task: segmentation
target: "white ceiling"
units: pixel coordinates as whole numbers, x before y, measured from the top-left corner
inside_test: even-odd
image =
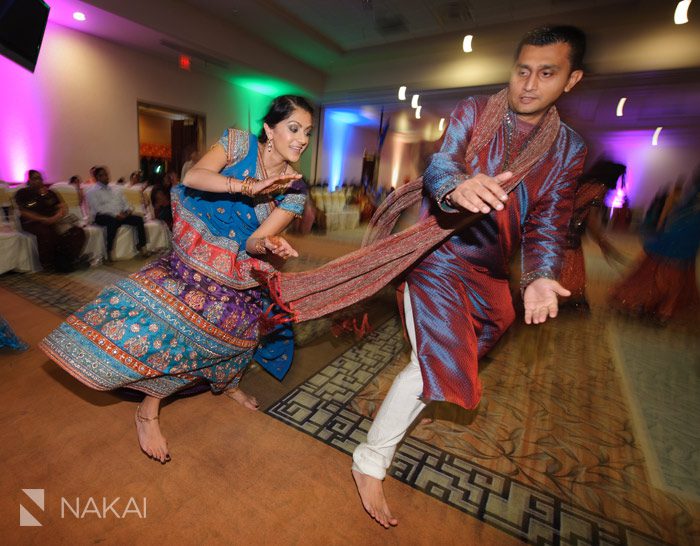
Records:
[[[555,18],[561,15],[583,10],[604,12],[605,8],[615,5],[633,6],[639,3],[634,0],[184,0],[184,2],[241,28],[252,29],[261,37],[279,49],[315,67],[327,70],[342,54],[364,48],[452,33],[474,31],[486,26],[505,25],[514,22],[545,17]]]
[[[557,22],[581,24],[592,38],[590,50],[599,75],[587,78],[579,89],[562,103],[562,110],[576,112],[583,126],[644,127],[658,123],[700,127],[700,47],[687,47],[698,41],[696,17],[691,6],[691,24],[677,27],[672,24],[673,1],[637,0],[326,0],[78,0],[50,0],[54,22],[177,62],[177,49],[163,45],[168,42],[195,52],[192,70],[202,70],[229,80],[232,75],[254,71],[301,83],[325,104],[369,105],[389,111],[406,107],[395,99],[396,88],[402,83],[423,94],[424,118],[446,116],[459,98],[476,87],[488,91],[506,81],[516,38],[536,22],[548,17]],[[479,37],[477,52],[466,56],[458,49],[459,36],[471,30]],[[630,96],[626,118],[614,119],[614,106],[620,95]],[[71,16],[74,9],[88,10],[88,24],[76,23]],[[387,32],[381,25],[392,17],[402,21],[398,32]],[[469,74],[489,74],[480,82],[470,83]],[[632,70],[620,70],[615,63],[624,57]]]

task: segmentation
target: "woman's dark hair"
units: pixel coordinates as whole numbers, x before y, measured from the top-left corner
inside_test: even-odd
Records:
[[[69,184],[76,184],[78,183],[80,179],[78,175],[72,175],[69,180]]]
[[[584,183],[593,180],[603,184],[610,189],[614,189],[620,176],[626,173],[626,166],[615,162],[611,160],[603,158],[598,160],[588,171],[581,176],[580,183]]]
[[[557,26],[544,26],[533,29],[524,36],[518,45],[515,56],[516,60],[519,56],[522,49],[525,45],[540,46],[545,46],[560,43],[567,43],[570,47],[570,54],[569,58],[571,66],[571,71],[584,69],[583,61],[586,48],[586,35],[582,30],[574,26],[564,25]]]
[[[267,113],[264,117],[262,121],[272,128],[273,128],[280,122],[286,119],[298,108],[304,110],[313,116],[314,110],[310,103],[304,97],[293,95],[283,95],[275,98],[272,103]],[[259,142],[266,143],[268,139],[263,126],[260,132],[259,137]]]

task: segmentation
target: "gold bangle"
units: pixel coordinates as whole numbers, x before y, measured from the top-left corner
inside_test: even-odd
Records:
[[[254,184],[259,181],[258,179],[248,176],[243,180],[241,193],[250,197],[254,197]]]

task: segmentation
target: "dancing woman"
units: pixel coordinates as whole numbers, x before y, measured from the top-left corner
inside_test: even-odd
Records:
[[[260,137],[235,129],[227,129],[217,143],[187,174],[183,183],[173,189],[173,251],[136,273],[103,290],[97,298],[77,311],[40,343],[41,349],[64,369],[90,387],[105,391],[127,386],[147,394],[134,416],[141,450],[162,463],[171,458],[158,421],[161,400],[198,382],[208,382],[214,392],[228,392],[246,407],[257,407],[255,400],[236,389],[244,370],[254,360],[280,380],[289,368],[293,353],[293,339],[290,325],[272,325],[267,316],[271,303],[267,290],[259,285],[259,279],[274,272],[280,261],[299,255],[280,235],[294,217],[303,214],[307,188],[290,164],[298,161],[309,142],[313,109],[303,97],[287,95],[275,99],[265,117]]]
[[[686,309],[692,310],[700,304],[700,293],[698,289],[696,277],[696,265],[697,255],[700,248],[700,168],[696,168],[689,191],[685,198],[676,196],[674,207],[657,223],[662,227],[656,231],[645,235],[642,254],[633,268],[611,291],[609,302],[613,308],[630,315],[648,318],[660,325],[665,325],[676,314]]]
[[[572,216],[568,227],[564,249],[561,272],[559,283],[571,292],[571,297],[560,297],[560,307],[569,307],[584,311],[590,310],[585,294],[586,280],[585,261],[582,245],[582,237],[586,232],[594,240],[607,260],[614,260],[621,264],[626,263],[621,254],[608,240],[604,233],[601,210],[605,196],[608,192],[616,187],[617,179],[626,172],[625,166],[606,160],[600,160],[590,170],[579,179],[574,200]]]

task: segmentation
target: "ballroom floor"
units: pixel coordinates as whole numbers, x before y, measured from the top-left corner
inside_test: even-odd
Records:
[[[6,408],[0,416],[0,453],[6,472],[0,504],[0,530],[10,543],[99,542],[111,543],[160,541],[217,543],[408,544],[691,544],[700,542],[700,410],[697,394],[700,377],[700,326],[695,319],[677,319],[663,329],[608,312],[604,303],[606,291],[621,271],[607,264],[595,249],[586,248],[592,313],[563,312],[557,320],[537,328],[516,324],[482,364],[485,399],[473,413],[437,404],[427,409],[434,422],[416,426],[400,451],[387,483],[388,494],[401,524],[388,532],[371,523],[362,510],[349,476],[350,452],[363,436],[393,376],[406,359],[406,348],[388,291],[366,306],[375,330],[365,339],[332,336],[328,319],[300,325],[296,333],[301,346],[290,374],[280,383],[255,367],[244,377],[244,387],[262,401],[262,412],[248,412],[227,399],[205,393],[173,402],[163,409],[161,418],[173,452],[173,461],[164,467],[146,459],[138,450],[133,429],[134,400],[86,389],[52,364],[34,347],[22,354],[0,349],[0,392]],[[105,285],[144,265],[138,260],[65,276],[40,275],[0,275],[2,314],[32,346],[65,316]],[[61,513],[60,499],[117,498],[147,498],[148,517],[85,514],[81,519]],[[359,232],[293,238],[303,257],[295,267],[312,267],[355,248]],[[20,503],[42,523],[42,527],[19,526]],[[46,503],[42,512],[21,490],[44,489]],[[634,238],[624,236],[617,241],[630,258],[639,250]]]

